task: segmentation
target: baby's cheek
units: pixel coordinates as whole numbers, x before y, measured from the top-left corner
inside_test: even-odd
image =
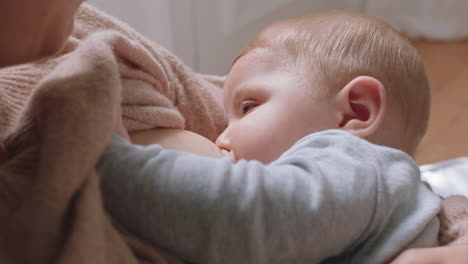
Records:
[[[252,153],[251,154],[252,149],[255,149],[255,133],[251,132],[250,126],[247,126],[247,122],[239,123],[243,121],[239,121],[236,125],[232,125],[228,135],[230,140],[231,150],[234,154],[237,160],[244,159],[251,159]]]
[[[271,128],[252,121],[253,122],[246,122],[237,128],[232,130],[233,140],[232,139],[234,153],[238,159],[257,160],[264,162],[269,162],[277,157],[277,143],[278,139],[275,132]]]

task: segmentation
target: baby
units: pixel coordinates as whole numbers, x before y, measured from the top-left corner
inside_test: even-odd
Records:
[[[407,248],[436,246],[439,227],[437,216],[441,200],[420,182],[419,168],[411,158],[426,130],[428,120],[430,95],[424,68],[415,49],[393,29],[379,20],[358,14],[336,11],[278,22],[265,29],[246,47],[235,61],[225,83],[224,103],[229,125],[217,140],[218,150],[211,143],[188,132],[169,131],[147,132],[134,137],[135,141],[146,143],[155,140],[167,148],[193,151],[212,156],[228,155],[230,158],[210,158],[181,151],[167,150],[159,145],[144,147],[134,145],[115,135],[98,164],[106,207],[125,226],[145,239],[168,249],[190,262],[203,263],[387,263]]]

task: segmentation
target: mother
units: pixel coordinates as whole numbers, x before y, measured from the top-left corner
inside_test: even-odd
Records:
[[[27,62],[53,55],[59,52],[73,28],[74,15],[80,5],[85,0],[2,0],[0,3],[0,31],[3,35],[0,39],[0,67],[4,67]],[[429,249],[422,249],[410,250],[404,253],[394,262],[400,264],[409,263],[438,264],[447,263],[468,263],[468,246],[444,247]]]
[[[85,0],[3,0],[0,4],[0,31],[2,34],[0,41],[0,67],[23,63],[54,54],[61,49],[65,41],[73,29],[74,15],[80,5]]]

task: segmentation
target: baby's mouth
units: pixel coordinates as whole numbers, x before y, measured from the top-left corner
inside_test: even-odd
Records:
[[[235,156],[233,151],[229,151],[225,149],[221,149],[221,153],[225,156],[230,158],[231,160],[231,161],[235,163],[237,160]]]

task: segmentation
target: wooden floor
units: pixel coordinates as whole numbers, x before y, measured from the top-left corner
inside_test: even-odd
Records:
[[[414,44],[421,54],[429,75],[432,92],[432,100],[431,115],[428,132],[424,139],[416,156],[416,160],[421,164],[430,163],[462,156],[468,156],[468,40],[462,41],[444,42],[415,41]]]

